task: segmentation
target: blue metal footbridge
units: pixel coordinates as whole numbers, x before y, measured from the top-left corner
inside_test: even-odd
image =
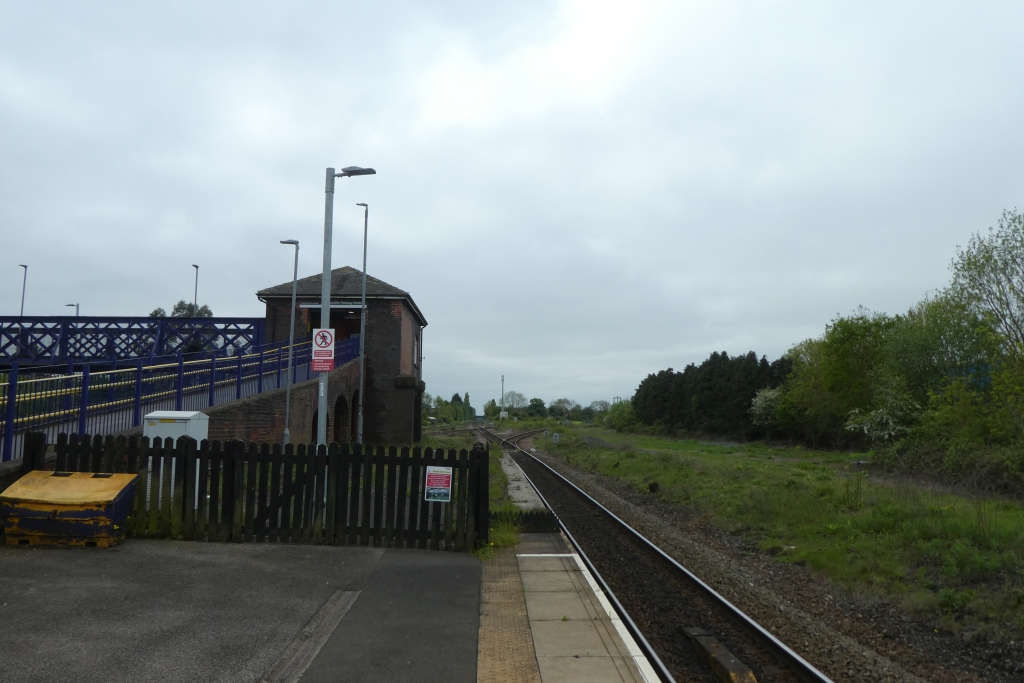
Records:
[[[155,410],[198,410],[286,386],[288,382],[288,342],[265,343],[263,318],[135,318],[111,317],[0,317],[0,462],[21,457],[23,435],[30,431],[43,431],[54,437],[59,432],[84,434],[112,433],[140,426],[144,415]],[[311,341],[306,338],[295,342],[291,383],[311,379]],[[337,343],[335,351],[336,366],[358,358],[358,336]]]

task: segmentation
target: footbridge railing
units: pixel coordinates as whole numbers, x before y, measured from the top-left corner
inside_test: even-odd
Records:
[[[286,386],[288,382],[288,346],[287,342],[262,345],[249,353],[190,360],[183,354],[170,362],[148,363],[140,359],[131,366],[100,370],[86,364],[76,372],[56,372],[35,367],[21,371],[16,361],[6,373],[0,372],[0,462],[22,457],[24,435],[30,431],[46,433],[52,440],[60,431],[79,435],[117,432],[140,426],[144,415],[155,410],[199,410]],[[295,344],[291,383],[301,382],[311,378],[311,342],[306,340]],[[335,350],[336,366],[358,357],[358,336],[339,342]]]
[[[67,316],[0,316],[0,364],[6,367],[15,362],[25,366],[70,365],[104,363],[110,364],[131,363],[142,360],[152,364],[163,358],[183,355],[188,359],[213,356],[225,356],[254,352],[264,345],[265,319],[224,317],[210,318]]]

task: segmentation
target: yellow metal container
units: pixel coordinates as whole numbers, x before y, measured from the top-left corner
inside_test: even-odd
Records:
[[[108,547],[123,540],[126,519],[132,508],[137,477],[133,474],[96,474],[80,472],[31,471],[0,494],[0,518],[3,522],[7,545]]]

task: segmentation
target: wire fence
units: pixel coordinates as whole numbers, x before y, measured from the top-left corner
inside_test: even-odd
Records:
[[[141,426],[144,415],[157,410],[199,410],[284,387],[288,384],[288,343],[262,345],[256,352],[189,361],[180,355],[177,361],[146,365],[141,359],[135,366],[96,371],[86,364],[78,372],[57,373],[35,369],[20,374],[16,363],[8,373],[0,373],[0,435],[2,439],[0,462],[20,458],[24,447],[24,434],[41,431],[52,441],[58,433],[110,434]],[[291,384],[311,380],[311,341],[295,343]],[[338,343],[335,349],[336,367],[358,357],[358,336]]]

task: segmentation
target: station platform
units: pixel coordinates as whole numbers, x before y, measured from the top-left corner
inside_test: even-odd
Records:
[[[655,683],[658,678],[586,568],[559,534],[523,534],[521,543],[513,548],[502,549],[496,558],[484,564],[481,586],[481,608],[478,683],[493,683],[512,680],[551,683]]]
[[[590,575],[560,534],[521,534],[521,542],[483,561],[464,553],[343,546],[132,540],[114,548],[56,549],[0,546],[0,620],[5,645],[0,662],[0,681],[7,683],[178,681],[187,680],[233,683],[343,683],[348,681],[593,683],[657,681],[654,673]],[[524,505],[537,505],[522,487],[518,497]]]

